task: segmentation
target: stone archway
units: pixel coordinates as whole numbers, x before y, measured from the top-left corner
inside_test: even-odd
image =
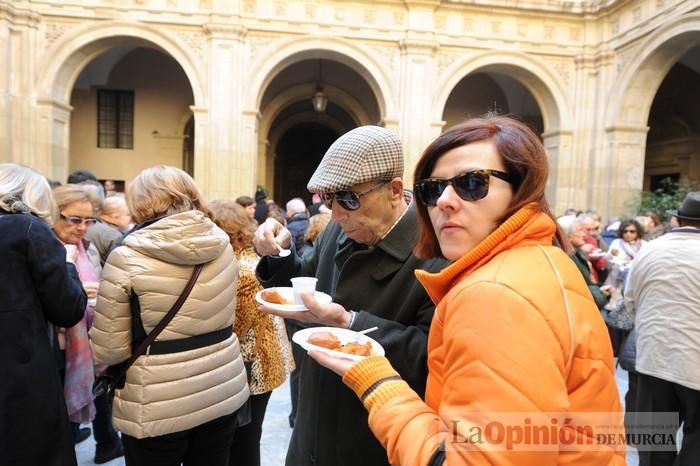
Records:
[[[449,97],[458,84],[466,77],[481,73],[506,76],[514,80],[528,91],[539,108],[543,126],[542,139],[550,159],[550,173],[547,196],[555,212],[563,209],[571,202],[573,182],[571,176],[573,161],[570,103],[566,96],[564,85],[554,72],[549,67],[532,56],[519,53],[504,52],[498,53],[488,52],[479,55],[467,57],[457,61],[445,69],[438,81],[433,99],[432,129],[435,137],[442,130],[445,123],[443,117]]]
[[[365,78],[369,71],[352,57],[343,55],[337,50],[328,50],[326,43],[323,49],[306,50],[287,56],[274,66],[269,66],[270,74],[261,81],[263,86],[255,103],[258,107],[258,149],[257,153],[258,167],[258,184],[275,189],[275,196],[284,195],[278,189],[289,191],[284,182],[276,179],[275,173],[280,174],[280,168],[287,166],[278,160],[278,144],[285,133],[297,127],[299,131],[305,131],[305,125],[321,126],[339,135],[359,125],[368,124],[380,124],[384,117],[387,106],[385,97],[377,96],[378,80]],[[310,102],[318,80],[323,82],[323,91],[329,98],[328,110],[322,113],[314,112]],[[322,156],[322,152],[314,157],[316,165]],[[320,75],[321,64],[326,71]],[[310,176],[307,166],[303,173]],[[288,137],[287,141],[294,141],[294,137]],[[316,128],[318,134],[325,133]]]
[[[608,110],[605,120],[605,160],[607,164],[604,171],[607,178],[605,182],[609,187],[605,197],[601,199],[602,207],[605,211],[617,214],[627,213],[636,202],[644,186],[644,172],[649,116],[654,99],[661,84],[675,63],[691,49],[700,45],[700,14],[695,13],[684,16],[660,28],[618,57],[620,73],[614,79],[615,84],[610,88]]]
[[[295,103],[308,98],[313,94],[315,82],[301,82],[278,94],[270,102],[264,102],[266,93],[274,79],[287,69],[304,61],[336,62],[346,67],[371,89],[371,98],[376,104],[379,113],[376,117],[367,113],[364,105],[352,93],[330,82],[324,82],[324,90],[331,100],[337,103],[354,121],[356,125],[367,124],[382,124],[386,121],[395,121],[398,110],[395,87],[389,78],[391,72],[373,52],[362,45],[339,38],[307,36],[293,39],[284,38],[269,45],[267,52],[260,55],[251,66],[248,82],[252,91],[244,94],[243,130],[242,142],[245,147],[246,156],[255,159],[256,173],[254,178],[259,185],[274,187],[274,154],[276,142],[270,139],[280,138],[281,134],[272,134],[271,128],[281,112]],[[337,122],[329,122],[328,127],[333,128],[338,126]]]
[[[38,112],[41,123],[37,147],[36,168],[56,179],[65,179],[69,168],[70,117],[72,110],[70,103],[71,92],[78,77],[83,69],[98,56],[115,47],[144,47],[157,50],[172,58],[183,70],[189,82],[194,100],[193,110],[198,109],[195,113],[195,124],[198,128],[206,122],[206,115],[200,110],[206,107],[206,99],[201,72],[203,67],[199,59],[182,46],[182,42],[172,37],[166,32],[143,24],[114,21],[102,23],[92,23],[76,28],[63,36],[46,51],[47,66],[38,73]],[[203,148],[197,142],[195,152]]]
[[[268,46],[269,52],[262,55],[252,64],[250,76],[250,89],[258,91],[245,94],[244,109],[259,109],[266,90],[271,82],[279,73],[290,65],[307,59],[325,59],[337,61],[349,67],[363,78],[371,88],[378,103],[382,120],[395,119],[398,112],[398,108],[395,89],[390,83],[390,70],[385,67],[375,54],[358,44],[344,39],[332,37],[318,37],[308,36],[300,38],[283,39]]]

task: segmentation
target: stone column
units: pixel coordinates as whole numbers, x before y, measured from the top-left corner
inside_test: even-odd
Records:
[[[257,164],[258,170],[255,184],[265,186],[271,185],[272,181],[272,175],[268,170],[268,160],[270,157],[269,150],[269,141],[266,139],[261,141],[259,133],[256,135],[258,138],[257,147]]]
[[[22,162],[27,164],[44,175],[64,183],[70,170],[69,161],[70,118],[73,108],[60,102],[39,100],[36,107],[37,129],[31,155]]]
[[[550,173],[547,185],[547,190],[546,195],[549,203],[555,215],[561,215],[567,207],[574,205],[575,201],[576,170],[573,163],[572,150],[573,131],[555,131],[553,132],[547,132],[542,135],[544,145],[548,155],[550,168]]]
[[[607,215],[630,215],[637,214],[634,210],[638,203],[643,186],[645,159],[646,142],[648,127],[612,127],[606,129],[606,149],[603,157],[600,159],[606,162],[595,167],[591,188],[593,192],[593,205],[598,207]]]
[[[200,188],[204,191],[206,196],[211,198],[211,193],[209,187],[210,171],[208,165],[211,159],[210,152],[210,145],[209,143],[210,133],[209,110],[206,108],[190,106],[191,111],[193,112],[194,126],[194,177]]]
[[[47,169],[50,163],[49,155],[44,155],[45,164],[36,164],[37,138],[42,143],[41,135],[36,135],[36,91],[35,86],[37,33],[40,16],[29,9],[4,9],[0,3],[0,95],[0,155],[0,159],[28,165],[40,171],[43,175],[52,176]]]
[[[407,39],[400,42],[401,56],[400,111],[400,135],[404,146],[405,156],[405,166],[404,175],[406,183],[409,187],[413,182],[413,170],[424,149],[431,140],[434,130],[431,118],[432,76],[436,75],[435,56],[438,47],[436,42]]]
[[[240,192],[246,192],[252,182],[254,171],[251,167],[249,161],[243,159],[240,142],[241,122],[240,118],[242,78],[242,42],[247,32],[246,28],[239,25],[217,24],[206,24],[208,55],[208,117],[207,125],[201,128],[206,134],[198,133],[195,138],[206,141],[206,146],[197,140],[195,151],[195,178],[204,189],[209,198],[229,198]],[[197,149],[207,148],[203,152]]]
[[[10,24],[9,19],[0,13],[0,163],[13,161],[11,128],[12,112],[11,104],[9,99],[10,93],[10,80],[12,65],[10,41]]]
[[[238,195],[253,195],[256,189],[256,184],[261,184],[265,185],[266,165],[266,145],[259,144],[259,133],[260,113],[254,109],[254,111],[242,111],[239,138],[239,153],[238,155],[241,160],[241,174],[242,178],[238,179],[236,189]]]

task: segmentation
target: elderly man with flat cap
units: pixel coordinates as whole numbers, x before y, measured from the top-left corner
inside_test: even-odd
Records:
[[[636,369],[638,373],[637,402],[636,410],[642,412],[678,412],[684,433],[680,451],[676,452],[675,444],[669,449],[648,448],[639,450],[640,466],[697,465],[700,458],[700,192],[691,192],[685,198],[680,209],[668,212],[677,219],[679,226],[645,245],[634,259],[625,289],[625,307],[635,316],[636,342]]]
[[[397,136],[387,129],[375,126],[363,126],[346,133],[330,147],[308,184],[309,191],[319,193],[324,204],[332,210],[332,221],[316,242],[312,253],[300,258],[294,253],[282,259],[278,247],[294,248],[288,230],[272,219],[267,219],[256,231],[255,248],[263,257],[258,266],[258,277],[265,286],[290,286],[290,278],[297,276],[314,276],[318,279],[317,290],[332,295],[333,303],[321,306],[311,295],[303,296],[308,311],[291,313],[277,312],[263,306],[261,310],[301,321],[306,325],[334,326],[358,331],[378,326],[371,336],[383,346],[392,364],[418,393],[424,393],[427,373],[427,335],[434,310],[433,304],[414,276],[415,269],[438,271],[447,264],[441,260],[419,260],[412,253],[416,232],[416,211],[411,191],[404,190],[402,146]],[[386,452],[368,428],[366,411],[354,395],[337,376],[304,355],[302,363],[296,421],[286,461],[287,466],[364,466],[388,464]]]

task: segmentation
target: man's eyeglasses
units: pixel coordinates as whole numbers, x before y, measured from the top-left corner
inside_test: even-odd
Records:
[[[432,178],[425,179],[418,181],[414,184],[414,191],[417,195],[418,200],[428,206],[436,206],[438,200],[448,186],[451,185],[460,198],[467,201],[475,201],[486,197],[488,193],[489,187],[490,176],[494,176],[514,185],[517,181],[517,177],[511,174],[497,170],[487,169],[480,169],[478,170],[471,170],[461,173],[450,179]]]
[[[90,217],[70,216],[66,216],[60,213],[60,217],[64,220],[72,225],[77,226],[83,224],[84,222],[86,226],[90,226],[94,225],[98,220],[94,217]]]
[[[361,197],[373,191],[386,184],[388,181],[383,181],[363,192],[359,193],[349,190],[343,190],[330,193],[318,193],[323,203],[327,208],[331,209],[333,201],[336,200],[343,209],[350,211],[354,211],[360,208],[360,197]]]

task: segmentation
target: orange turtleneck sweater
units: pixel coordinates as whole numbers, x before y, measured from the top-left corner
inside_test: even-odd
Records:
[[[579,271],[563,251],[551,245],[556,226],[547,215],[526,207],[517,212],[465,256],[435,275],[419,270],[417,276],[437,306],[428,341],[428,376],[425,402],[407,386],[384,357],[370,357],[355,365],[344,377],[344,381],[360,398],[369,412],[370,427],[387,450],[392,465],[426,465],[441,444],[445,444],[446,465],[515,465],[624,464],[625,444],[567,451],[549,447],[535,452],[510,450],[472,441],[467,448],[459,440],[473,432],[464,421],[483,422],[494,412],[524,413],[607,412],[613,433],[623,433],[620,402],[614,378],[613,356],[606,328]]]

